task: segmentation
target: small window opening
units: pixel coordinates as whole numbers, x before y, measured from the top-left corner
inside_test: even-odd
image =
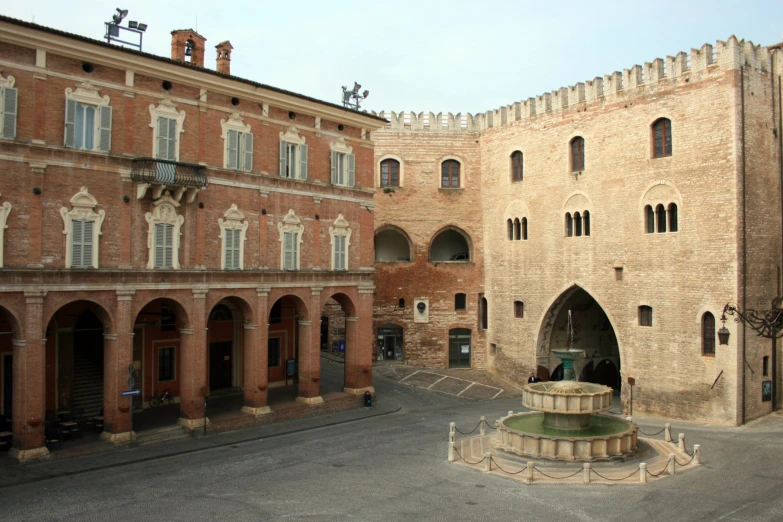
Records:
[[[514,314],[515,318],[523,318],[524,316],[524,303],[521,301],[515,301],[514,304]]]
[[[652,308],[648,306],[639,306],[639,325],[643,326],[652,327]]]
[[[768,376],[769,374],[769,356],[764,356],[762,360],[762,373],[764,377]]]
[[[454,306],[455,310],[465,310],[466,308],[466,294],[462,293],[458,293],[456,294],[455,295],[455,304]]]
[[[404,298],[400,298],[398,302],[398,308],[405,308],[405,300]]]

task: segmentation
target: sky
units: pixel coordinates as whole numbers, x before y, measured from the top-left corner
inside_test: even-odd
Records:
[[[235,75],[330,102],[341,103],[341,86],[358,82],[371,92],[362,109],[426,112],[478,113],[648,62],[733,36],[766,45],[783,41],[783,0],[737,0],[628,2],[576,1],[424,0],[398,0],[349,2],[299,0],[286,2],[257,0],[207,1],[136,0],[125,4],[95,0],[7,0],[0,9],[1,14],[98,39],[104,36],[104,25],[119,6],[130,11],[127,19],[149,24],[144,37],[144,52],[170,57],[171,30],[193,28],[207,39],[206,67],[215,68],[215,44],[228,39],[233,45],[231,72]]]

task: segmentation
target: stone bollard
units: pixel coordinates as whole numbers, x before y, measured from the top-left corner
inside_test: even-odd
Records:
[[[513,415],[513,411],[508,411],[508,415],[506,416],[511,416]]]
[[[587,462],[583,464],[584,475],[583,473],[583,481],[586,485],[590,483],[591,465],[591,464]]]
[[[645,463],[641,463],[639,464],[640,476],[640,483],[645,484],[647,483],[647,464]]]
[[[665,439],[664,437],[665,442],[672,442],[671,431],[671,424],[666,422],[665,427]]]
[[[627,416],[626,419],[628,422],[632,422],[632,416]]]
[[[456,435],[455,426],[455,422],[451,422],[449,425],[448,451],[448,456],[447,458],[448,462],[454,462],[456,459],[455,451]]]
[[[491,454],[491,450],[489,453],[488,451],[485,457],[485,467],[484,471],[487,473],[491,472],[492,452]]]
[[[693,462],[696,466],[701,464],[701,446],[698,444],[694,444],[694,451]]]
[[[481,415],[480,419],[480,435],[482,436],[486,435],[485,434],[486,417]]]
[[[527,483],[533,483],[534,479],[534,466],[535,466],[534,462],[530,461],[526,463],[527,467]]]
[[[669,475],[674,475],[675,471],[675,458],[676,458],[674,454],[670,454],[669,457],[668,466],[667,470]]]
[[[453,441],[449,441],[448,446],[448,456],[447,458],[450,463],[456,461],[455,442]]]
[[[679,433],[678,449],[682,452],[685,452],[685,434],[683,433]]]

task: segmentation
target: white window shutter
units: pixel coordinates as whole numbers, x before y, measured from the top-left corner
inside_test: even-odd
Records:
[[[227,168],[232,169],[237,169],[239,139],[239,133],[234,130],[229,130],[227,133]]]
[[[284,269],[289,270],[296,270],[296,253],[297,233],[293,232],[284,232]]]
[[[308,146],[305,144],[300,144],[298,148],[299,148],[299,158],[300,156],[298,177],[302,180],[306,180],[308,175]]]
[[[81,266],[91,268],[95,266],[93,259],[93,233],[94,221],[82,221],[83,227],[83,236],[82,259]]]
[[[173,242],[173,231],[174,227],[170,224],[164,225],[165,229],[165,268],[173,268],[173,257],[174,253]]]
[[[244,133],[244,147],[243,170],[247,172],[252,172],[253,166],[253,133]]]
[[[285,141],[281,140],[279,150],[280,155],[279,158],[279,175],[282,177],[286,177],[287,171],[287,145]]]
[[[1,125],[2,129],[2,137],[8,139],[14,139],[16,136],[16,128],[18,105],[18,92],[16,88],[7,87],[2,89],[2,113],[3,115]]]
[[[177,124],[176,120],[172,118],[168,118],[168,128],[169,126],[168,135],[168,159],[174,161],[178,160],[176,153],[176,145],[178,137],[177,134]]]
[[[66,99],[65,127],[64,144],[67,147],[74,147],[75,141],[75,126],[76,106],[76,102],[71,99]]]
[[[112,107],[108,106],[102,106],[100,109],[99,121],[100,119],[99,144],[99,150],[103,152],[110,152],[111,148],[112,113]]]
[[[355,154],[347,154],[347,176],[346,185],[352,188],[355,184]]]
[[[240,230],[234,230],[232,247],[233,249],[233,268],[237,269],[241,269],[240,258],[240,246],[241,234]]]
[[[155,226],[154,241],[155,239],[154,257],[155,255],[154,266],[156,268],[164,268],[165,258],[165,225],[158,222]]]
[[[169,128],[168,123],[168,119],[164,117],[158,117],[158,125],[157,144],[156,159],[168,159],[168,132]]]
[[[233,268],[232,262],[233,262],[232,250],[233,246],[233,238],[234,230],[230,229],[224,229],[224,265],[225,269]]]
[[[331,183],[334,185],[338,184],[338,173],[337,171],[338,167],[338,163],[337,152],[331,150]]]
[[[82,266],[83,252],[83,242],[84,232],[83,221],[79,220],[72,220],[72,233],[71,237],[72,247],[72,252],[71,267],[78,267]]]

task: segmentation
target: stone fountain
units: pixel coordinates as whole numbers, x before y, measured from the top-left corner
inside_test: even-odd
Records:
[[[523,389],[523,406],[534,411],[530,413],[513,414],[497,421],[498,436],[494,444],[497,449],[527,456],[571,460],[592,460],[629,455],[637,450],[637,426],[629,421],[599,414],[612,408],[612,388],[597,384],[577,382],[572,363],[586,354],[583,350],[573,349],[573,329],[569,310],[567,329],[568,340],[566,349],[551,350],[562,361],[564,377],[562,381],[527,384]]]

